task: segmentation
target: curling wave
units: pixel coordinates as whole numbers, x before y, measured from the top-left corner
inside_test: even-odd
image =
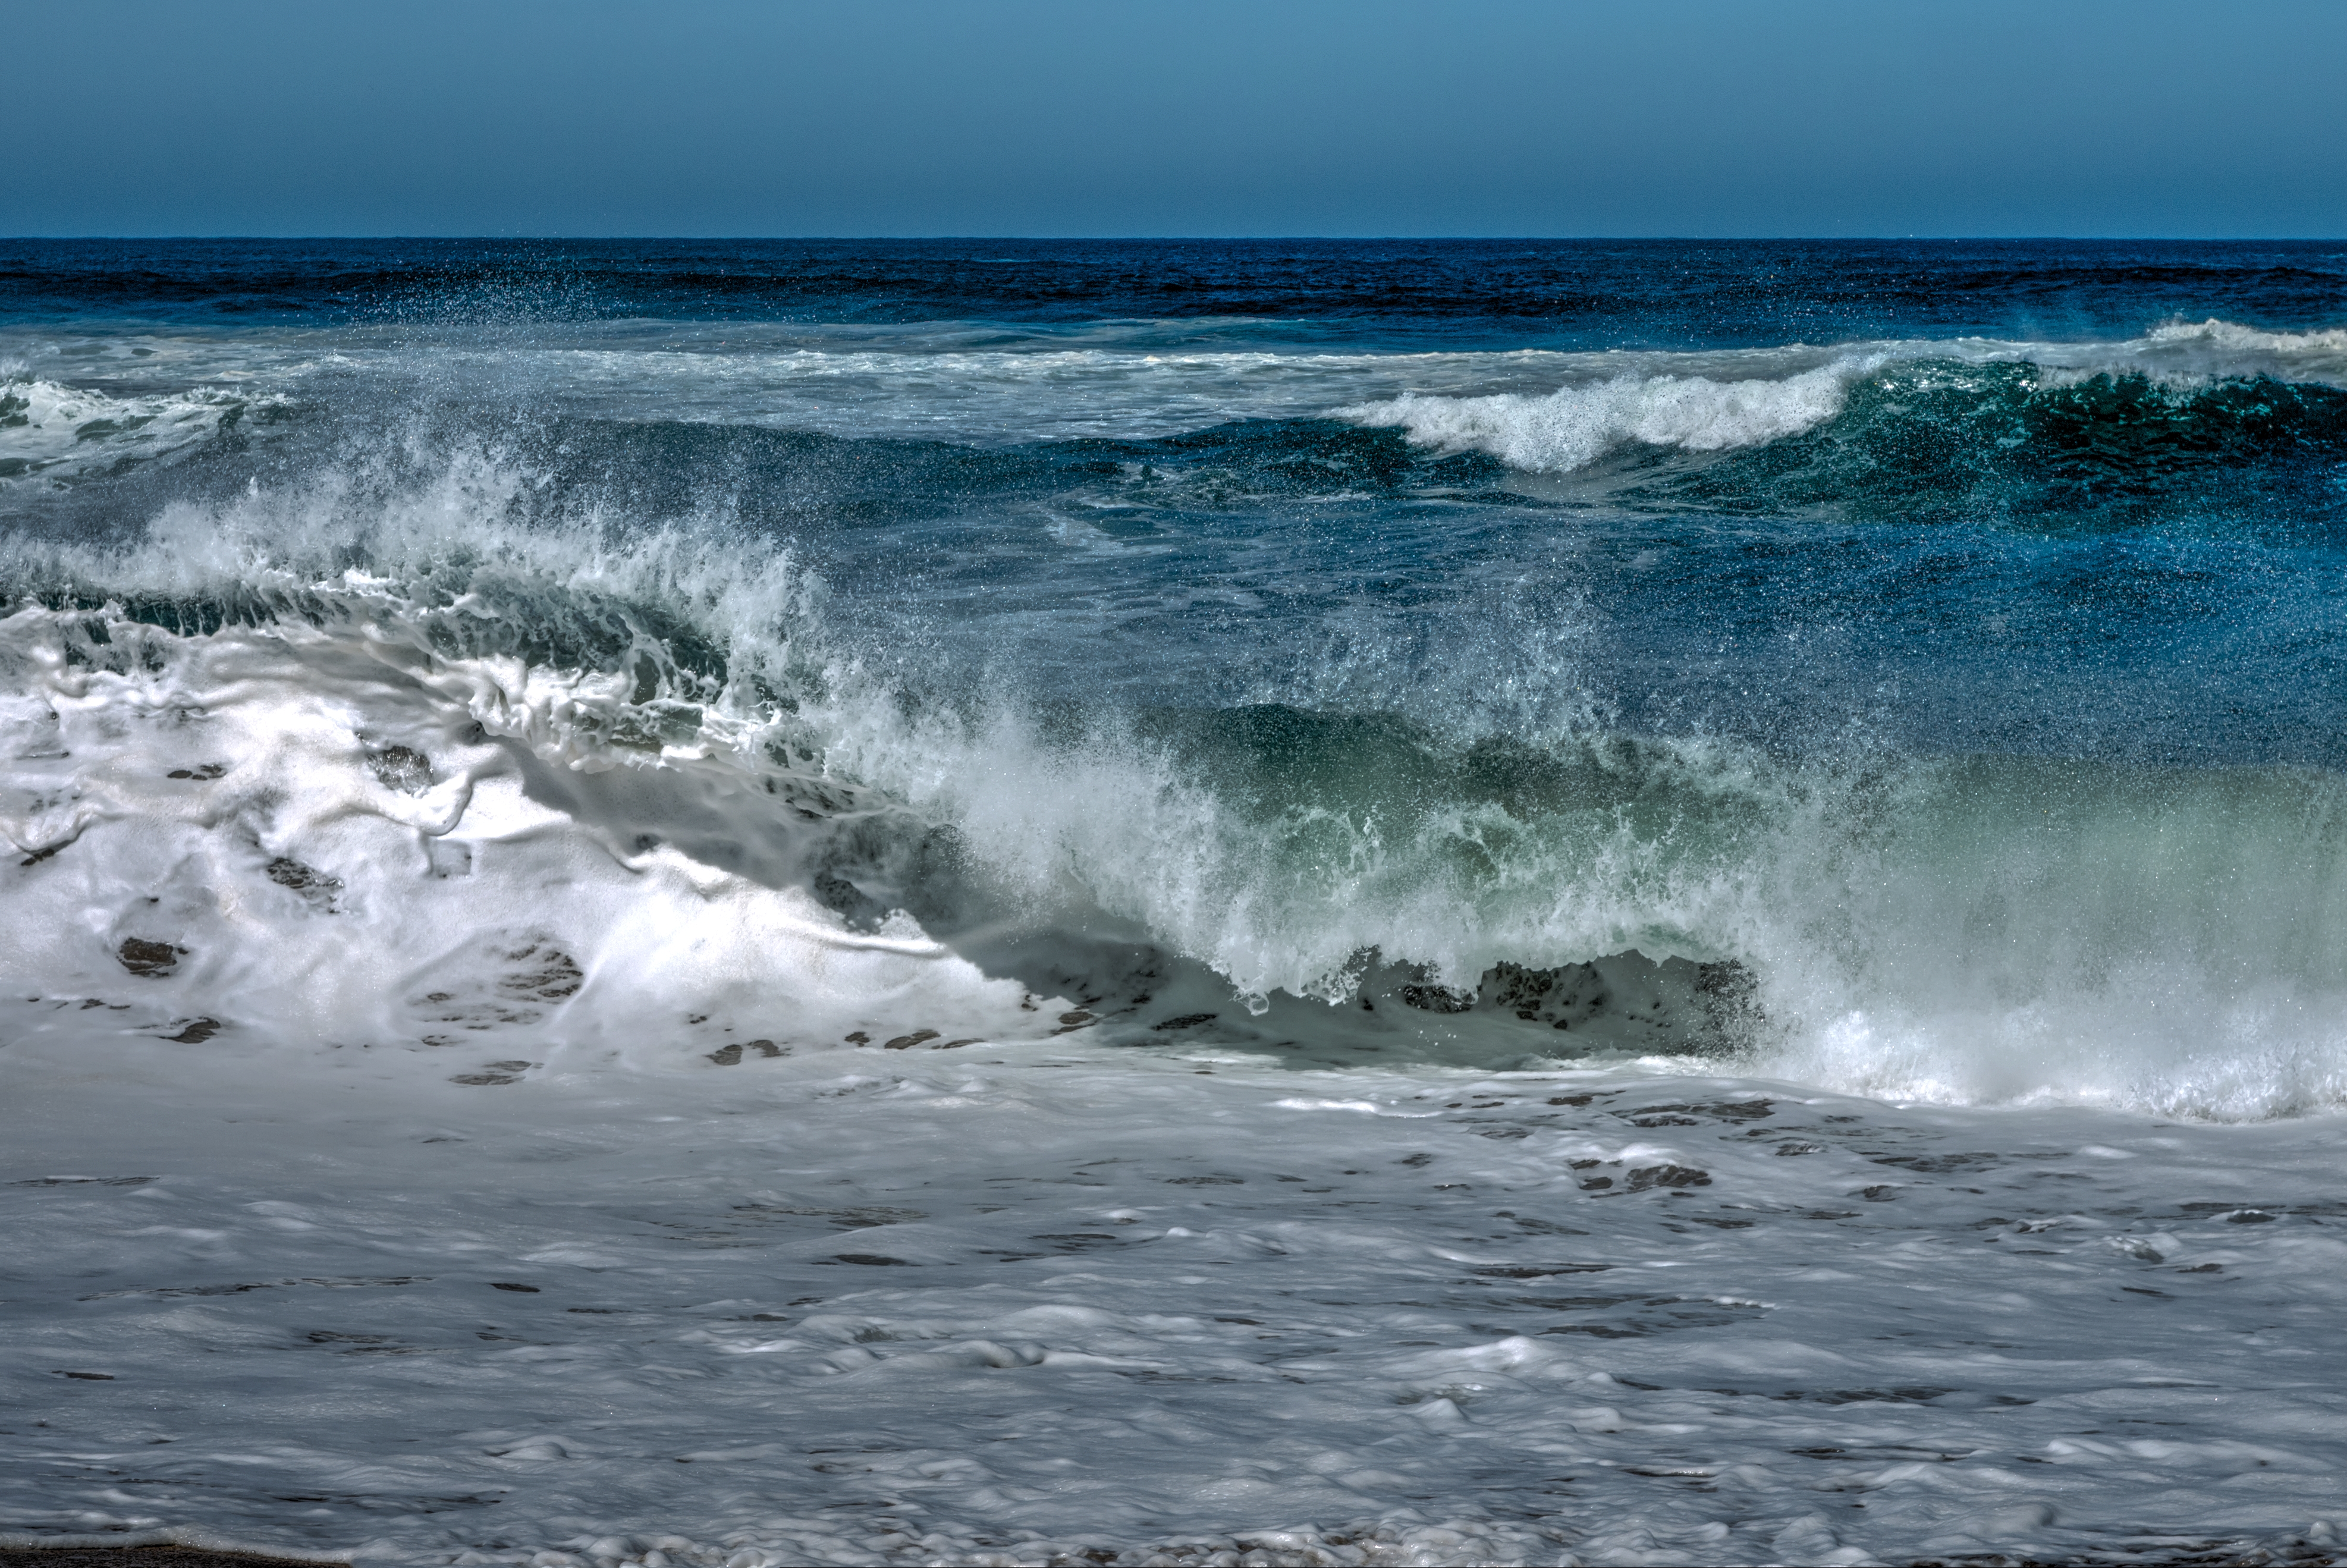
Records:
[[[711,530],[638,528],[624,540],[500,519],[509,470],[459,462],[428,487],[351,502],[332,484],[167,514],[129,550],[16,547],[5,645],[8,979],[58,1006],[126,1009],[124,1028],[211,1049],[319,1041],[357,1051],[466,1050],[497,1062],[695,1061],[902,1039],[928,1047],[1081,1028],[1307,1055],[1335,1031],[1401,1058],[1494,1061],[1731,1050],[1759,1070],[1898,1097],[2102,1100],[2204,1115],[2272,1115],[2347,1097],[2347,785],[2312,769],[2181,770],[2010,758],[1913,759],[1858,748],[1788,756],[1717,739],[1635,737],[1592,716],[1542,741],[1444,732],[1392,713],[1258,705],[1043,719],[1004,693],[940,694],[866,664],[823,624],[820,587],[785,557]]]

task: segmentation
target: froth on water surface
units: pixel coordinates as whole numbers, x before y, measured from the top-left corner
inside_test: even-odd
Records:
[[[211,1541],[385,1558],[728,1563],[1130,1561],[1252,1552],[1273,1563],[2175,1560],[2332,1554],[2330,1286],[2340,1214],[2328,1124],[2164,1125],[2126,1112],[1895,1108],[1753,1077],[1614,1071],[1278,1071],[1207,1043],[1136,1057],[1076,1033],[1047,1043],[764,1056],[679,1076],[468,1075],[437,1085],[374,1062],[224,1056],[190,1081],[166,1045],[68,1050],[15,1036],[17,1104],[30,1112],[0,1203],[21,1234],[20,1373],[46,1425],[16,1436],[0,1496],[22,1541],[133,1539],[200,1522]],[[251,1160],[254,1141],[302,1174],[296,1184]]]

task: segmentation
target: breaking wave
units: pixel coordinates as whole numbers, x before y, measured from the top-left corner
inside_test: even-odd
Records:
[[[1626,442],[1705,452],[1758,445],[1813,429],[1842,410],[1851,383],[1881,364],[1881,360],[1847,360],[1779,380],[1717,381],[1703,376],[1622,376],[1590,386],[1565,387],[1543,395],[1504,394],[1477,397],[1444,397],[1412,395],[1346,411],[1365,425],[1402,427],[1417,441],[1451,451],[1485,450],[1514,467],[1539,472],[1567,472],[1585,466]]]
[[[2321,771],[1894,756],[1861,744],[1792,755],[1720,739],[1628,734],[1593,712],[1537,739],[1380,711],[1277,705],[1038,713],[1013,691],[940,685],[826,626],[822,585],[783,552],[710,524],[554,527],[517,515],[527,476],[478,457],[416,483],[333,477],[166,512],[128,547],[15,544],[6,564],[5,806],[9,982],[72,1006],[128,1008],[126,1029],[214,1045],[323,1040],[346,1050],[526,1062],[690,1064],[752,1043],[779,1050],[1037,1038],[1061,1028],[1304,1055],[1338,1030],[1403,1060],[1521,1061],[1733,1052],[1758,1070],[1895,1097],[2104,1100],[2198,1115],[2270,1115],[2347,1095],[2347,786]]]
[[[1812,436],[1859,454],[1881,474],[1911,468],[1918,449],[1979,470],[2058,456],[2066,425],[2098,424],[2147,449],[2163,442],[2178,455],[2238,458],[2244,434],[2275,446],[2310,433],[2334,437],[2347,405],[2347,332],[2270,333],[2216,321],[2166,326],[2130,342],[2066,344],[1964,340],[1854,344],[1829,351],[1801,347],[1709,354],[1621,356],[1633,366],[1602,374],[1603,365],[1576,365],[1582,375],[1555,390],[1467,395],[1419,392],[1343,408],[1340,415],[1368,427],[1402,429],[1413,442],[1446,452],[1483,452],[1528,473],[1572,474],[1624,449],[1714,455]],[[1845,462],[1834,477],[1843,484],[1868,478]]]

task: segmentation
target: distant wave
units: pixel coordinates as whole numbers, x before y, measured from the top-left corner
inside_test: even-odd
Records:
[[[1414,395],[1343,411],[1368,426],[1401,426],[1416,441],[1450,451],[1481,450],[1520,469],[1563,473],[1583,467],[1627,441],[1701,452],[1761,444],[1811,429],[1841,411],[1851,382],[1883,362],[1878,357],[1845,361],[1779,380],[1717,381],[1704,376],[1621,376],[1590,386],[1565,387],[1543,395],[1504,394],[1476,398]]]
[[[2277,333],[2249,327],[2211,318],[2197,323],[2174,323],[2154,329],[2144,341],[2156,345],[2200,345],[2219,354],[2259,355],[2267,354],[2294,358],[2347,360],[2347,328],[2299,333]],[[2334,374],[2342,367],[2331,366]]]
[[[0,361],[0,478],[73,479],[174,454],[304,402],[327,398],[370,419],[457,399],[548,417],[800,431],[849,439],[929,440],[995,447],[1076,441],[1153,442],[1239,423],[1332,418],[1369,428],[1393,428],[1435,452],[1483,452],[1527,473],[1571,474],[1625,447],[1716,454],[1817,431],[1869,384],[1963,392],[1968,377],[2000,367],[2027,370],[2030,390],[2120,377],[2181,393],[2223,382],[2264,379],[2296,386],[2347,388],[2347,330],[2280,333],[2213,320],[2167,325],[2133,340],[2069,343],[1983,339],[1910,339],[1692,351],[1306,352],[1189,346],[1165,342],[1171,323],[1098,329],[1084,342],[980,347],[968,332],[825,331],[819,341],[781,341],[771,332],[718,343],[664,329],[583,334],[566,343],[516,347],[390,345],[362,336],[324,355],[235,341],[169,340],[169,361],[183,389],[153,391],[108,379],[113,360],[87,359],[72,383],[32,376],[23,362]]]
[[[1970,339],[1856,344],[1826,353],[1799,344],[1730,356],[1718,354],[1635,356],[1638,367],[1543,392],[1455,395],[1420,392],[1342,407],[1337,415],[1367,426],[1402,428],[1413,441],[1448,452],[1481,451],[1527,472],[1566,473],[1584,467],[1630,444],[1708,453],[1760,445],[1810,432],[1843,413],[1856,387],[1872,379],[1895,379],[1902,391],[2004,394],[2078,384],[2097,378],[2132,378],[2180,394],[2228,381],[2267,379],[2291,384],[2347,388],[2347,329],[2296,333],[2271,333],[2212,320],[2162,327],[2137,340],[2065,344]],[[1995,366],[2025,367],[2035,374],[2022,382],[1980,380],[1975,373]],[[1578,371],[1599,356],[1574,356]]]

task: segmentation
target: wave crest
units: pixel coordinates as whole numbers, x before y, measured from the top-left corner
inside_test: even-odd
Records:
[[[1703,453],[1763,444],[1813,429],[1842,411],[1851,384],[1883,363],[1879,355],[1842,361],[1778,380],[1720,381],[1703,376],[1620,376],[1592,386],[1564,387],[1545,395],[1503,394],[1476,397],[1444,397],[1418,395],[1339,410],[1340,415],[1374,427],[1402,427],[1413,440],[1448,451],[1481,450],[1526,471],[1560,473],[1583,467],[1627,441]]]
[[[1461,395],[1421,390],[1338,408],[1334,416],[1372,428],[1400,428],[1412,442],[1447,453],[1481,451],[1524,473],[1571,474],[1629,446],[1699,454],[1766,446],[1864,418],[1847,433],[1852,445],[1881,447],[1870,460],[1898,468],[1930,425],[1945,432],[1920,446],[1969,446],[1974,465],[1993,467],[2030,440],[2033,414],[2064,424],[2096,423],[2096,400],[2058,409],[2048,399],[2091,387],[2134,389],[2170,404],[2155,422],[2187,449],[2236,441],[2243,388],[2280,388],[2275,404],[2316,405],[2347,386],[2347,329],[2282,333],[2215,320],[2162,326],[2135,340],[2062,343],[1970,339],[1874,343],[1826,351],[1801,344],[1722,354],[1555,356],[1554,371],[1570,378],[1554,391]],[[2213,425],[2203,436],[2188,428],[2199,420]],[[2121,428],[2118,441],[2139,441],[2138,433]]]

